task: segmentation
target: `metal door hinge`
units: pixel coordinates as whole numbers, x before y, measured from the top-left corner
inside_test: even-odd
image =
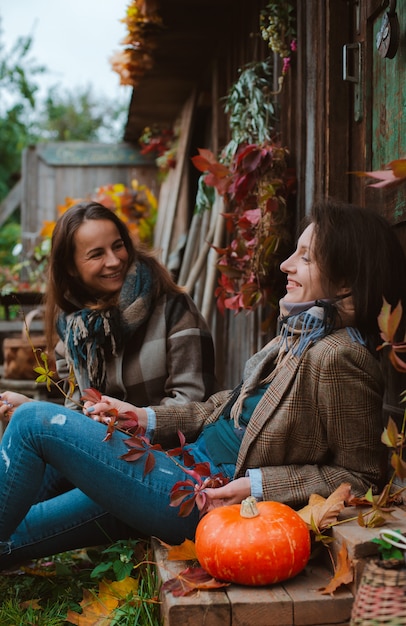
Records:
[[[354,120],[359,123],[362,119],[363,115],[362,86],[363,51],[362,42],[357,42],[355,43],[345,44],[343,47],[343,80],[351,82],[354,84]]]

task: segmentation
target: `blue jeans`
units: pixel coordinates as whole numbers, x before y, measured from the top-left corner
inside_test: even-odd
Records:
[[[107,427],[79,413],[49,402],[30,402],[19,407],[14,413],[0,444],[0,570],[30,559],[42,557],[77,548],[112,542],[120,538],[156,536],[171,544],[180,543],[187,537],[192,539],[200,516],[196,507],[188,517],[179,517],[179,508],[170,506],[170,490],[176,482],[189,478],[163,451],[153,451],[155,465],[151,473],[144,474],[145,458],[131,462],[119,458],[129,450],[124,441],[130,437],[116,430],[110,440],[104,441]],[[74,485],[73,489],[41,502],[38,498],[48,464]],[[213,475],[221,471],[231,477],[235,466],[218,467],[211,462],[201,437],[190,448],[196,462],[209,461]]]

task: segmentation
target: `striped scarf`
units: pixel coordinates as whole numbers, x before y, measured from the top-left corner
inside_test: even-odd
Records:
[[[152,281],[151,270],[145,265],[138,262],[129,269],[120,294],[118,305],[104,310],[97,310],[89,308],[84,308],[69,314],[61,313],[57,322],[57,331],[60,337],[64,341],[67,357],[73,366],[81,388],[92,387],[103,393],[106,388],[106,359],[112,356],[116,357],[125,344],[126,340],[131,337],[146,319],[150,316],[152,305],[151,291]]]

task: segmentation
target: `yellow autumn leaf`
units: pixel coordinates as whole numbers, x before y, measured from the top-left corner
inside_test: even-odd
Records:
[[[67,211],[70,207],[82,201],[84,199],[79,198],[75,198],[67,197],[65,199],[65,204],[63,205],[57,205],[57,209],[60,216],[61,215]]]
[[[399,433],[398,428],[393,418],[389,417],[387,427],[385,427],[383,432],[381,436],[381,442],[385,445],[390,448],[396,448],[399,442]]]
[[[80,604],[83,613],[79,614],[71,610],[68,611],[66,618],[67,621],[77,626],[110,626],[113,616],[113,611],[117,608],[119,601],[113,594],[109,592],[106,582],[102,581],[99,585],[99,595],[86,589],[83,590],[83,598]]]
[[[348,550],[344,541],[337,556],[337,564],[335,567],[334,575],[326,587],[320,589],[321,593],[333,595],[337,588],[344,584],[349,584],[353,579],[353,570],[348,554]]]
[[[395,176],[399,178],[406,178],[406,158],[401,158],[403,159],[399,159],[391,161],[388,165],[392,170]]]
[[[406,477],[406,465],[405,461],[396,453],[393,453],[391,457],[391,465],[395,471],[397,477],[399,477],[403,481]]]
[[[136,595],[138,592],[138,579],[129,576],[120,581],[114,581],[107,584],[112,594],[118,599],[124,599],[130,594]]]
[[[378,324],[381,332],[381,336],[384,341],[391,343],[394,341],[395,334],[402,318],[402,305],[400,301],[392,311],[391,306],[384,298],[382,307],[378,317]]]
[[[167,560],[197,560],[197,557],[195,549],[195,543],[191,540],[187,539],[186,538],[182,544],[173,546],[162,541],[163,540],[158,539],[161,545],[166,548],[168,552],[167,556]]]
[[[48,221],[44,220],[43,223],[42,228],[40,232],[40,236],[43,237],[51,237],[56,223],[55,221]]]

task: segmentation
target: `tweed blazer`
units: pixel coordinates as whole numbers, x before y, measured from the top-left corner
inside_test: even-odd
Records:
[[[148,319],[126,342],[124,349],[115,357],[111,356],[106,362],[107,380],[106,394],[129,402],[138,406],[177,404],[187,403],[195,400],[204,401],[218,388],[215,373],[214,347],[212,337],[205,321],[191,298],[185,293],[162,296],[156,304]],[[58,375],[62,378],[68,378],[69,368],[63,342],[59,341],[55,350]],[[74,371],[76,389],[72,397],[75,401],[79,401],[84,391],[78,372]],[[65,404],[74,409],[79,408],[68,399]]]
[[[384,476],[386,453],[380,439],[383,430],[382,405],[384,386],[379,362],[368,349],[351,339],[346,329],[340,329],[306,348],[301,356],[289,355],[253,411],[240,448],[234,478],[245,475],[247,468],[261,468],[264,499],[280,501],[297,508],[306,504],[310,495],[316,493],[326,497],[343,482],[351,483],[353,494],[364,495],[369,488],[379,489]],[[155,439],[165,444],[170,442],[174,429],[179,429],[190,443],[205,425],[219,418],[230,391],[214,394],[206,403],[194,403],[181,407],[154,407],[156,415]]]

